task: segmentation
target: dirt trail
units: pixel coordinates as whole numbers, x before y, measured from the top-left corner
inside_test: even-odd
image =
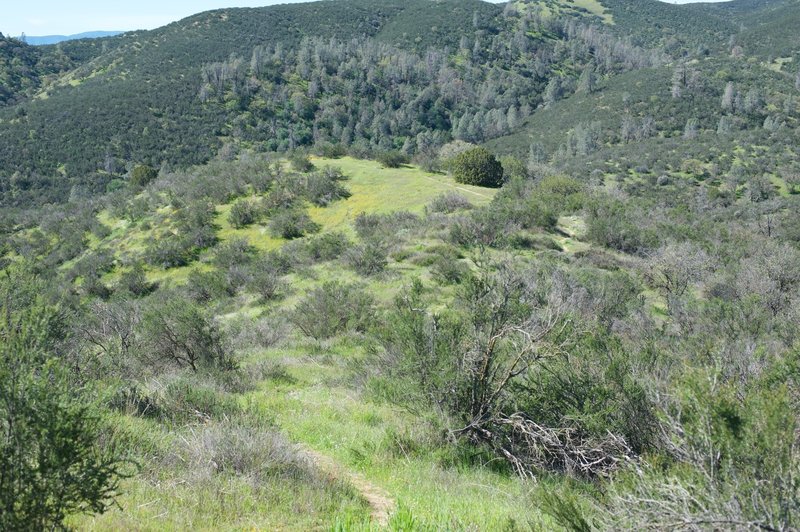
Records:
[[[318,469],[332,478],[347,482],[353,486],[368,503],[372,510],[371,515],[372,521],[382,526],[388,526],[389,517],[396,505],[394,500],[384,490],[370,482],[360,474],[349,471],[330,457],[301,444],[299,449]]]

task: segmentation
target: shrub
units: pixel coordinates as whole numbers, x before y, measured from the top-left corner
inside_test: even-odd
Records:
[[[306,243],[306,251],[311,261],[316,262],[330,261],[338,258],[350,247],[351,243],[347,236],[343,233],[339,232],[329,232],[309,239]]]
[[[347,331],[365,332],[375,317],[375,304],[372,296],[357,285],[339,283],[334,281],[326,283],[311,292],[297,304],[290,317],[291,322],[305,334],[317,340],[325,339]]]
[[[350,197],[351,193],[343,186],[338,182],[347,179],[339,169],[327,167],[321,171],[313,173],[307,176],[305,187],[305,195],[309,201],[318,206],[323,207],[339,199],[345,199]]]
[[[435,260],[432,269],[433,277],[442,284],[458,284],[469,274],[470,270],[467,264],[451,256],[439,255]]]
[[[398,168],[405,164],[409,163],[409,157],[398,151],[386,151],[379,154],[378,153],[377,160],[384,168]]]
[[[314,222],[306,212],[298,209],[291,209],[274,216],[270,222],[269,227],[271,234],[276,237],[287,239],[293,239],[302,237],[307,234],[319,231],[320,226]]]
[[[262,204],[264,212],[269,215],[273,215],[294,207],[301,199],[301,192],[299,184],[294,180],[285,179],[276,183],[269,195],[263,200]]]
[[[237,350],[248,349],[268,349],[278,344],[287,336],[289,327],[283,316],[277,317],[256,318],[245,316],[240,316],[226,323],[226,332],[231,339],[232,344]],[[245,369],[249,370],[252,363]]]
[[[205,304],[224,297],[233,297],[236,293],[236,289],[228,281],[223,273],[217,270],[209,271],[202,271],[194,269],[190,273],[185,288],[185,292],[191,300],[201,304]]]
[[[166,269],[185,266],[197,258],[199,251],[188,238],[181,238],[174,235],[162,235],[151,242],[145,251],[145,258],[149,264]]]
[[[307,460],[300,456],[287,439],[279,434],[258,428],[244,426],[227,421],[194,431],[190,438],[185,440],[187,448],[183,450],[181,461],[188,464],[191,469],[213,475],[230,475],[240,479],[247,479],[257,485],[283,481],[302,480],[307,483],[317,478]]]
[[[144,187],[155,179],[158,175],[158,171],[155,169],[147,165],[136,165],[131,174],[130,182],[133,187]]]
[[[185,375],[167,385],[164,391],[164,410],[174,423],[184,423],[192,421],[206,422],[215,419],[223,419],[237,411],[237,405],[235,399],[211,387],[204,376],[191,376]]]
[[[503,185],[503,167],[493,154],[484,148],[479,147],[464,152],[455,157],[451,164],[451,170],[456,181],[464,184],[497,188]]]
[[[371,240],[350,249],[345,253],[345,261],[354,270],[361,275],[366,276],[371,276],[383,272],[388,264],[387,258],[388,254],[387,246],[380,242]]]
[[[245,238],[234,238],[229,241],[221,244],[215,249],[215,253],[213,261],[216,266],[221,269],[230,269],[237,266],[247,265],[253,259],[254,249]]]
[[[357,216],[355,222],[355,229],[360,238],[367,239],[397,240],[399,232],[410,230],[420,225],[420,218],[415,214],[405,211],[399,211],[393,213],[384,215],[378,214],[370,214],[362,213]]]
[[[321,147],[319,152],[323,157],[331,159],[338,159],[345,156],[347,153],[346,147],[341,144],[325,143]]]
[[[640,254],[658,246],[658,237],[653,230],[647,228],[640,217],[634,213],[634,207],[617,200],[595,200],[588,206],[587,229],[587,238],[598,244],[627,253]]]
[[[225,348],[223,336],[217,324],[209,317],[205,311],[189,300],[173,294],[168,294],[151,302],[143,315],[140,331],[144,345],[143,355],[158,365],[171,364],[180,367],[188,367],[195,371],[204,368],[232,369],[234,365]]]
[[[307,154],[297,151],[291,155],[289,159],[293,169],[299,172],[304,173],[310,172],[314,170],[314,166]]]
[[[119,283],[119,289],[129,293],[136,297],[141,297],[149,294],[157,288],[158,284],[148,282],[143,266],[137,262],[132,268],[121,275]]]
[[[248,290],[257,294],[265,300],[271,300],[277,298],[284,283],[276,272],[270,269],[254,268],[251,272],[249,280],[247,284]]]
[[[469,200],[463,195],[457,192],[447,192],[435,198],[426,208],[426,213],[444,213],[449,214],[457,211],[458,210],[465,210],[473,208],[473,206]]]
[[[557,225],[558,219],[558,213],[554,204],[545,197],[539,196],[532,197],[527,206],[526,221],[527,228],[537,227],[545,229],[553,229]]]
[[[33,280],[4,277],[0,284],[0,339],[0,458],[0,530],[62,530],[65,517],[75,513],[103,513],[114,504],[119,488],[119,479],[125,476],[119,450],[113,445],[99,445],[105,432],[102,418],[90,399],[81,392],[82,387],[70,383],[69,374],[58,357],[57,345],[64,332],[60,310],[42,298],[44,286]]]
[[[280,275],[285,275],[291,272],[295,264],[293,258],[283,251],[290,246],[287,244],[280,250],[273,250],[258,256],[253,267],[255,269],[268,270]]]
[[[504,179],[508,180],[512,178],[521,178],[525,179],[529,177],[528,169],[525,163],[517,157],[511,156],[506,156],[501,159],[501,163],[504,173]]]
[[[241,199],[233,204],[229,213],[228,218],[229,223],[235,228],[242,228],[252,224],[258,222],[264,214],[263,209],[257,202],[246,199]]]

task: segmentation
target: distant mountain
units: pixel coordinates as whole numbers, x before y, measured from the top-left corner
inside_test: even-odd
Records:
[[[59,35],[37,36],[25,36],[25,43],[36,46],[56,44],[61,42],[82,39],[89,39],[107,37],[111,37],[125,33],[121,31],[95,31],[91,32],[87,32],[71,35]]]

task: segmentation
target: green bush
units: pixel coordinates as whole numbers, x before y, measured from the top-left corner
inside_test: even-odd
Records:
[[[62,311],[43,299],[43,285],[23,278],[4,278],[0,283],[0,339],[0,483],[0,530],[62,530],[65,517],[77,513],[103,513],[114,504],[119,492],[119,481],[124,475],[120,451],[113,444],[101,445],[105,427],[99,412],[79,386],[71,382],[58,352],[58,344],[65,334]]]
[[[338,168],[326,167],[323,170],[309,174],[305,180],[305,195],[308,200],[315,205],[320,207],[324,207],[337,200],[349,198],[352,194],[339,182],[347,179]]]
[[[388,263],[388,248],[382,242],[371,240],[351,248],[345,252],[345,261],[352,269],[361,275],[366,276],[376,275],[384,271]]]
[[[187,238],[182,238],[169,234],[157,237],[149,244],[145,251],[145,258],[149,264],[165,269],[180,267],[185,266],[194,261],[199,256],[199,249]]]
[[[140,328],[141,339],[143,343],[142,356],[155,366],[172,365],[179,367],[187,367],[195,371],[202,369],[231,369],[235,366],[227,351],[224,337],[217,323],[200,307],[192,301],[175,294],[165,294],[151,301],[144,311]]]
[[[291,209],[275,215],[270,222],[269,227],[271,234],[275,237],[289,239],[289,240],[303,237],[307,234],[318,232],[321,227],[313,221],[307,213],[299,209]]]
[[[228,218],[229,223],[235,228],[239,229],[260,221],[265,211],[258,202],[247,199],[241,199],[233,204],[229,213]]]
[[[450,214],[459,210],[468,210],[473,208],[472,203],[463,195],[457,192],[447,192],[437,197],[426,206],[426,213],[439,213]]]
[[[338,159],[347,155],[347,150],[345,146],[339,143],[334,144],[332,143],[323,143],[319,149],[319,153],[324,157],[330,159]]]
[[[484,148],[478,147],[464,152],[456,156],[453,160],[450,166],[454,177],[457,182],[470,185],[498,188],[503,184],[504,171],[502,165],[493,154]]]
[[[308,155],[302,152],[298,151],[292,154],[289,159],[293,169],[298,172],[305,173],[310,172],[314,170],[314,166],[310,159]]]
[[[334,260],[340,257],[352,245],[346,234],[339,232],[329,232],[309,239],[306,243],[306,252],[311,262],[321,262]]]
[[[144,187],[158,177],[158,172],[157,170],[147,165],[136,165],[131,174],[130,182],[133,187]]]
[[[398,168],[409,162],[409,157],[398,151],[386,151],[378,154],[376,158],[381,165],[386,168]]]
[[[317,340],[326,339],[341,333],[350,331],[365,332],[374,319],[375,313],[373,297],[357,285],[328,282],[310,292],[297,304],[290,317],[291,322],[306,335]]]
[[[158,287],[158,283],[150,283],[147,279],[144,269],[141,263],[136,263],[132,268],[121,275],[118,288],[129,293],[135,297],[142,297],[148,295]]]

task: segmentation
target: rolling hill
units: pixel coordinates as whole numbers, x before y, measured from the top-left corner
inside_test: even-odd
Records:
[[[333,0],[303,4],[204,12],[155,30],[36,46],[0,36],[0,529],[433,531],[438,530],[799,530],[800,513],[800,61],[798,0],[750,0],[677,6],[652,0],[518,0],[502,6],[474,0]]]
[[[177,166],[205,162],[225,144],[263,145],[264,150],[280,150],[323,142],[352,144],[358,141],[362,151],[401,149],[413,154],[432,142],[423,133],[438,143],[453,137],[476,143],[508,135],[526,137],[524,121],[542,105],[550,81],[557,100],[572,93],[587,66],[606,84],[602,96],[618,100],[616,74],[677,61],[692,62],[707,86],[707,99],[694,104],[711,107],[736,67],[721,64],[731,51],[731,35],[741,40],[745,57],[758,57],[768,68],[786,71],[786,90],[790,90],[797,46],[790,32],[780,31],[797,17],[794,2],[736,2],[726,6],[671,5],[653,0],[632,4],[615,0],[585,3],[524,1],[507,8],[483,2],[372,2],[344,0],[253,9],[221,10],[200,14],[156,30],[34,48],[6,38],[3,42],[4,110],[0,111],[0,175],[7,188],[5,203],[24,203],[34,195],[42,201],[55,201],[76,185],[101,191],[108,179],[103,173],[137,163]],[[389,46],[383,54],[403,53],[409,66],[433,60],[438,73],[409,77],[409,69],[397,71],[401,77],[354,80],[372,86],[358,90],[324,80],[345,75],[347,61],[370,59],[356,49],[331,51],[315,60],[326,62],[327,73],[305,66],[299,73],[253,70],[253,53],[290,54],[292,62],[308,62],[307,56],[293,55],[303,41],[302,54],[311,54],[332,39],[341,44],[353,39]],[[662,107],[648,112],[661,130],[678,130],[690,119],[703,117]],[[362,106],[399,109],[398,119],[381,125]],[[564,143],[564,133],[579,125],[566,114],[545,144]],[[465,85],[440,92],[430,83],[433,76]],[[502,151],[525,157],[527,149],[523,142],[511,142]],[[333,101],[346,102],[341,114],[330,116],[319,110],[337,108]],[[780,44],[763,40],[759,32],[786,36]],[[209,83],[210,67],[229,77]],[[12,174],[20,178],[12,200],[8,183]],[[659,97],[662,87],[649,86],[647,97]],[[483,93],[501,88],[502,98],[487,98]],[[762,55],[766,49],[780,49],[779,57]]]

